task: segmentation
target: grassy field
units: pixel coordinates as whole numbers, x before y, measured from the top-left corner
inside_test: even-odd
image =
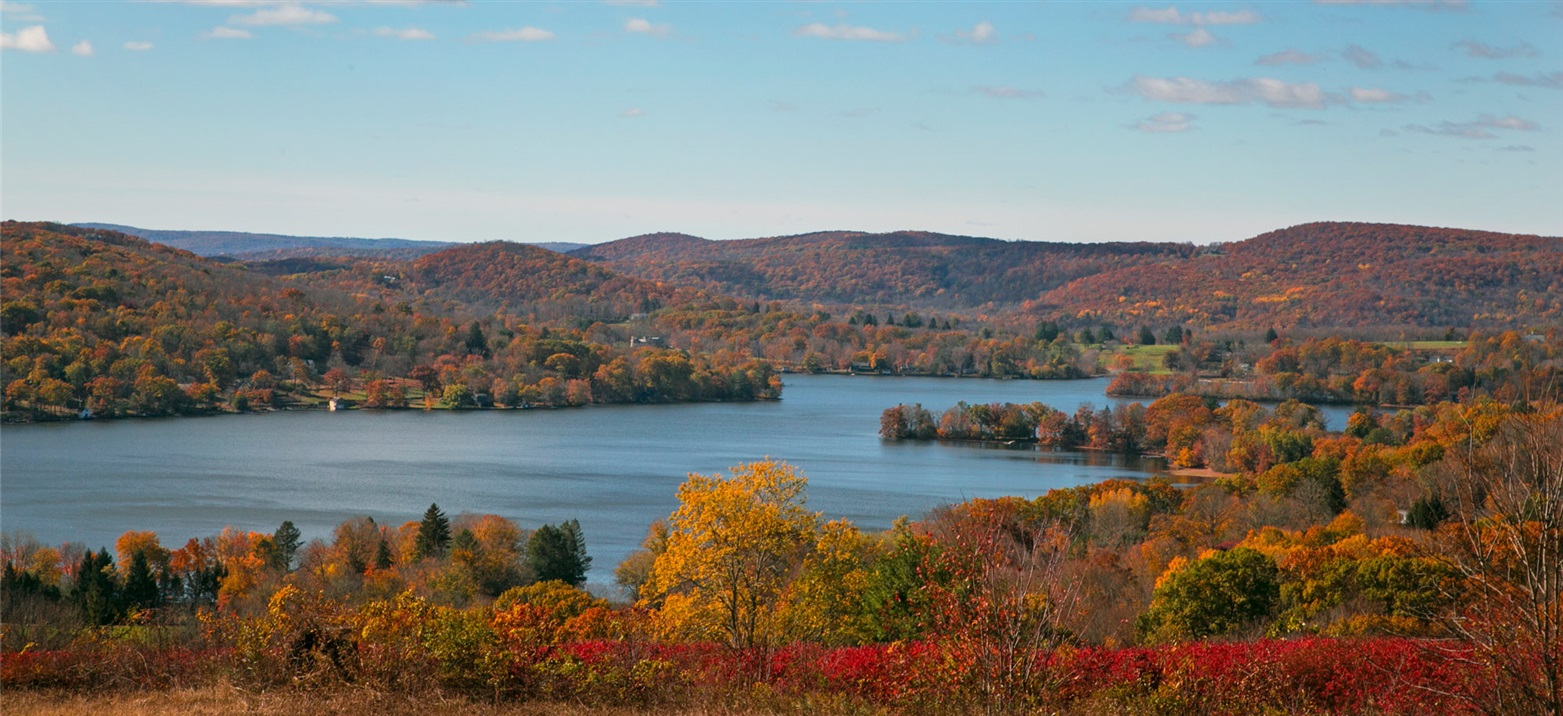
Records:
[[[1468,344],[1464,341],[1452,341],[1431,340],[1427,341],[1406,341],[1398,342],[1388,341],[1380,342],[1380,345],[1403,350],[1407,349],[1415,351],[1452,351],[1462,349]]]
[[[1127,356],[1132,362],[1132,369],[1141,372],[1153,374],[1163,374],[1172,373],[1163,366],[1163,359],[1167,354],[1179,349],[1177,345],[1159,345],[1126,345],[1107,350],[1102,353],[1102,361],[1109,367],[1113,367],[1118,356]]]

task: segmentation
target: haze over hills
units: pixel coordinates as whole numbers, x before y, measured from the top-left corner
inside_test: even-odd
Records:
[[[208,257],[223,256],[244,259],[280,259],[307,256],[343,256],[394,255],[405,258],[412,258],[451,247],[455,242],[425,241],[390,238],[319,237],[224,231],[155,230],[115,224],[86,222],[72,225],[86,228],[107,229]],[[539,242],[531,245],[562,253],[581,248],[582,244],[562,242]]]

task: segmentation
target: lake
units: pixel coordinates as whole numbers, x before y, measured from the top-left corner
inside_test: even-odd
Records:
[[[901,514],[916,518],[935,507],[975,497],[1026,496],[1117,477],[1146,478],[1161,470],[1160,460],[967,444],[887,443],[877,437],[879,414],[892,404],[919,402],[936,413],[958,402],[1041,402],[1072,413],[1082,401],[1102,405],[1129,402],[1105,397],[1106,380],[1042,381],[787,375],[781,401],[509,411],[319,411],[7,426],[0,430],[0,530],[29,532],[47,544],[71,541],[108,547],[125,530],[156,530],[167,547],[215,534],[226,525],[269,533],[290,519],[309,537],[326,537],[344,519],[365,514],[392,526],[418,519],[432,501],[452,516],[464,512],[500,514],[528,528],[578,518],[594,560],[591,582],[610,583],[612,570],[643,539],[648,525],[676,508],[676,489],[690,471],[706,474],[767,457],[788,461],[809,477],[808,506],[830,518],[846,517],[867,531],[887,528]],[[1333,428],[1342,426],[1349,409],[1325,409]]]

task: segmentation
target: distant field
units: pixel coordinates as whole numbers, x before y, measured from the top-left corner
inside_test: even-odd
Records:
[[[1406,349],[1417,351],[1445,351],[1462,349],[1467,345],[1465,341],[1404,341],[1398,342],[1390,341],[1380,342],[1380,344],[1391,348]]]
[[[1104,351],[1103,360],[1110,368],[1115,364],[1116,356],[1120,355],[1129,357],[1132,361],[1132,369],[1141,372],[1155,374],[1166,374],[1171,372],[1163,366],[1163,359],[1167,355],[1180,347],[1175,345],[1127,345]]]

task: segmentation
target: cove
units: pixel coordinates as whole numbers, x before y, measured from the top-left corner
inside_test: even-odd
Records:
[[[306,536],[328,538],[334,525],[363,514],[393,527],[418,518],[432,501],[452,516],[463,512],[500,514],[527,528],[578,518],[594,560],[591,582],[610,583],[612,569],[640,543],[650,523],[676,508],[678,486],[690,472],[709,474],[765,457],[788,461],[808,475],[808,508],[873,531],[887,528],[902,514],[916,519],[932,508],[976,497],[1023,496],[1114,478],[1144,479],[1162,471],[1160,460],[994,446],[882,442],[876,435],[881,410],[904,401],[940,411],[958,402],[1042,402],[1071,413],[1084,401],[1100,406],[1131,402],[1105,397],[1106,379],[1045,381],[786,375],[782,401],[591,407],[559,410],[302,412],[6,426],[0,430],[0,529],[30,533],[45,543],[81,542],[96,550],[128,530],[155,530],[168,548],[217,533],[226,525],[270,533],[282,520],[292,520]],[[1332,426],[1343,426],[1347,409],[1325,409]]]

